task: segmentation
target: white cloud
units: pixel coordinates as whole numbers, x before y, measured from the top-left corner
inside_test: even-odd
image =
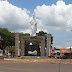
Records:
[[[65,2],[61,1],[58,1],[55,6],[53,3],[51,6],[49,4],[48,6],[44,4],[41,6],[37,6],[35,10],[34,11],[36,15],[37,18],[38,16],[39,20],[39,24],[38,25],[40,29],[45,30],[50,30],[48,29],[55,30],[60,30],[61,29],[69,31],[69,29],[72,29],[72,4],[66,5]]]
[[[23,9],[19,8],[11,4],[7,1],[0,1],[0,28],[7,28],[11,31],[19,32],[17,31],[22,32],[20,31],[26,32],[27,30],[27,28],[28,30],[30,26],[29,21],[30,17],[29,17],[28,13],[31,13],[26,9],[25,8]]]
[[[41,30],[44,30],[46,33],[49,29],[54,30],[58,30],[62,29],[68,31],[70,31],[72,28],[72,23],[71,25],[72,21],[72,4],[66,5],[65,2],[61,1],[58,1],[55,6],[53,3],[51,6],[49,4],[48,6],[44,4],[41,6],[37,6],[35,10],[34,9],[35,14],[38,19],[38,25],[37,25],[38,27],[37,32]],[[29,23],[30,17],[28,13],[29,13],[31,12],[26,9],[27,8],[22,9],[15,6],[11,4],[7,1],[4,1],[0,0],[0,28],[7,28],[11,31],[16,32],[30,32],[28,33],[32,32],[30,30],[30,25]]]

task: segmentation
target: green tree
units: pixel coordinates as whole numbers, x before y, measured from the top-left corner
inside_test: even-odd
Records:
[[[40,32],[35,35],[40,36],[45,36],[45,46],[46,48],[47,40],[47,33],[43,31],[38,31]]]
[[[3,54],[5,49],[7,46],[14,46],[15,42],[15,34],[8,31],[8,29],[4,28],[0,28],[0,36],[1,36],[3,40],[0,41],[0,49],[4,50],[3,51]]]
[[[43,31],[39,31],[39,33],[37,33],[37,36],[46,36],[47,33]]]
[[[19,35],[20,37],[23,36],[30,36],[30,34],[29,33],[25,33],[24,35],[24,33],[20,33]]]
[[[10,32],[8,29],[4,28],[0,28],[0,36],[1,36],[3,40],[0,40],[0,49],[4,50],[3,51],[3,54],[5,49],[7,47],[11,48],[9,50],[11,50],[12,46],[15,46],[15,33]],[[28,33],[22,34],[24,33],[20,33],[20,39],[22,35],[23,36],[30,36],[30,34]],[[9,51],[9,52],[10,52],[11,51]]]
[[[11,53],[11,57],[14,57],[15,55],[15,46],[7,46],[5,50],[7,50],[8,53]]]
[[[45,36],[45,48],[47,45],[47,33],[43,31],[39,31],[39,33],[37,33],[37,36]],[[53,45],[53,35],[51,38],[51,42]]]

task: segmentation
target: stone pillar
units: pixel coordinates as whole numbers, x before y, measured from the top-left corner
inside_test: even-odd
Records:
[[[44,36],[42,41],[41,39],[41,56],[45,56],[45,38]]]
[[[52,35],[50,34],[48,34],[48,45],[47,52],[47,56],[51,56],[51,39]]]
[[[21,56],[24,56],[25,54],[25,42],[23,38],[21,36]]]
[[[18,52],[19,44],[19,33],[15,33],[15,50],[16,56],[18,56]]]

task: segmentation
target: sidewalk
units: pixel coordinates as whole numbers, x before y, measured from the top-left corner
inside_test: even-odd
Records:
[[[19,62],[22,63],[35,63],[48,64],[72,64],[72,59],[8,59],[4,58],[4,62],[5,61],[9,62],[8,61],[19,63]]]

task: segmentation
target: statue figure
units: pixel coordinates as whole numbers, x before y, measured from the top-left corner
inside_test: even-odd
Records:
[[[35,15],[33,13],[31,20],[30,19],[31,27],[31,36],[36,36],[37,26],[37,22],[35,18]]]

